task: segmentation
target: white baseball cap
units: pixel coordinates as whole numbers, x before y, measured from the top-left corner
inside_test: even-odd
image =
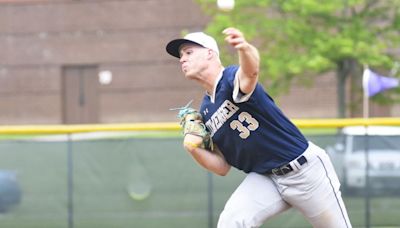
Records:
[[[218,54],[219,56],[219,51],[217,43],[214,38],[202,32],[193,32],[195,33],[190,33],[186,35],[183,39],[176,39],[169,42],[166,47],[166,51],[171,55],[175,57],[180,58],[180,53],[179,53],[181,45],[185,44],[186,43],[190,43],[198,45],[212,50]]]

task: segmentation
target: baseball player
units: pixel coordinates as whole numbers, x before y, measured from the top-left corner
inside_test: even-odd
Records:
[[[198,83],[206,91],[199,112],[189,107],[183,107],[179,113],[184,132],[184,147],[202,167],[214,173],[223,176],[227,174],[232,166],[248,174],[228,200],[219,218],[218,228],[259,227],[268,219],[292,207],[300,211],[313,227],[332,228],[352,227],[339,189],[340,184],[329,157],[324,150],[306,139],[294,124],[282,113],[273,100],[258,82],[260,57],[256,48],[247,42],[241,31],[235,28],[228,28],[223,31],[226,42],[238,51],[239,65],[222,66],[219,56],[219,50],[215,40],[202,32],[190,33],[183,38],[170,41],[165,50],[171,55],[179,59],[182,71],[185,77]]]

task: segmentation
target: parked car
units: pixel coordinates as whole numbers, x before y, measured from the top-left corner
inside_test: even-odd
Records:
[[[380,190],[384,189],[386,191],[400,189],[400,127],[376,126],[350,126],[342,129],[338,135],[335,145],[327,147],[326,149],[332,160],[341,182],[343,191],[347,191],[354,192],[354,190],[361,190],[365,188],[366,184],[366,166],[367,156],[369,163],[368,172],[369,188],[375,190]]]

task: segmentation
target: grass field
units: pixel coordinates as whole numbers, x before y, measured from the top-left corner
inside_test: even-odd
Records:
[[[182,227],[199,228],[208,228],[208,174],[196,164],[188,154],[181,148],[181,140],[180,136],[168,137],[160,135],[154,138],[144,137],[128,137],[99,140],[89,140],[75,141],[71,144],[73,164],[72,170],[73,180],[73,207],[68,207],[68,143],[64,141],[56,141],[4,140],[0,141],[0,170],[16,170],[23,195],[21,204],[4,214],[0,214],[0,228],[61,228],[68,227],[68,208],[73,209],[73,228],[126,228],[130,227],[147,228],[163,227],[168,228]],[[396,196],[376,196],[371,201],[371,222],[376,227],[400,227],[400,198]],[[217,222],[218,215],[231,193],[241,181],[245,174],[233,170],[227,177],[213,176],[213,224]],[[296,211],[290,210],[270,221],[262,227],[274,227],[301,228],[310,226]],[[344,197],[354,227],[365,227],[365,200],[361,197]],[[128,187],[150,190],[149,196],[143,200],[131,199],[128,193]],[[313,137],[312,140],[323,145],[332,143],[333,137]]]

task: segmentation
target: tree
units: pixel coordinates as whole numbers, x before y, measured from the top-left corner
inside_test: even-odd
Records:
[[[328,1],[318,0],[236,0],[234,11],[226,12],[219,11],[216,7],[216,0],[197,0],[207,14],[212,17],[206,29],[208,33],[214,35],[219,43],[223,44],[221,32],[226,27],[235,26],[242,30],[248,39],[255,43],[259,49],[262,60],[261,66],[262,70],[261,80],[270,84],[269,91],[274,94],[287,90],[292,80],[301,81],[305,83],[312,83],[313,78],[325,72],[335,71],[337,79],[338,111],[338,117],[346,117],[346,95],[345,85],[350,77],[357,81],[361,78],[363,64],[384,71],[391,68],[395,62],[399,51],[400,7],[400,1],[394,0],[332,0]],[[377,100],[388,102],[398,100],[399,90],[395,92],[378,96]],[[225,62],[233,56],[230,49],[222,49],[222,57]],[[361,83],[359,83],[359,92],[361,89]]]

